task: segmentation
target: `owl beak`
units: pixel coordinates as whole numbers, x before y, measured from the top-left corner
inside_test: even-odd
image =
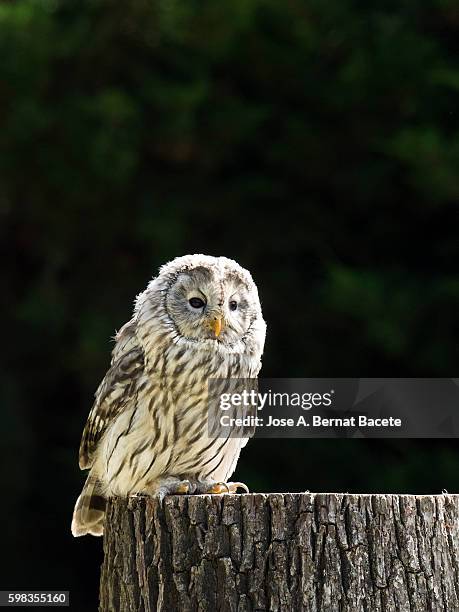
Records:
[[[210,324],[211,328],[213,331],[215,335],[216,338],[220,335],[222,328],[222,317],[218,317],[214,317]]]

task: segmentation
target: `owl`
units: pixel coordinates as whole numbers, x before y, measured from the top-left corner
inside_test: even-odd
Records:
[[[208,428],[208,379],[255,379],[260,369],[266,330],[256,286],[249,272],[229,258],[201,255],[189,255],[177,258],[161,267],[159,273],[137,297],[132,318],[116,334],[110,367],[95,394],[95,400],[83,432],[79,454],[80,469],[90,469],[85,484],[75,506],[71,528],[74,536],[103,534],[106,499],[111,496],[154,495],[205,493],[233,493],[246,485],[227,481],[235,469],[241,449],[247,443],[248,437],[212,437]]]

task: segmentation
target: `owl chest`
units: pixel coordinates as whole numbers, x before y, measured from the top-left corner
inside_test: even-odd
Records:
[[[229,354],[225,355],[203,351],[172,352],[165,355],[160,372],[161,383],[163,387],[171,390],[174,394],[179,393],[207,391],[209,379],[246,378],[252,376],[252,365],[245,355],[237,354]]]
[[[193,419],[194,415],[202,415],[207,406],[209,379],[251,378],[254,374],[253,363],[246,356],[238,354],[221,355],[203,351],[191,351],[177,350],[175,351],[165,351],[161,359],[157,361],[154,369],[146,373],[145,381],[146,393],[145,399],[156,412],[168,420],[176,419],[182,415],[186,415],[186,421]]]

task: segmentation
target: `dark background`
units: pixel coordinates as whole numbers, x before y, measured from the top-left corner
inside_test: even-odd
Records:
[[[231,256],[252,272],[259,288],[268,329],[263,375],[267,377],[457,376],[459,288],[458,266],[459,126],[459,8],[456,1],[376,0],[234,0],[174,1],[28,0],[0,3],[0,199],[3,318],[1,385],[1,589],[69,589],[74,610],[96,609],[102,540],[88,537],[76,540],[70,535],[71,512],[84,479],[76,464],[79,439],[95,390],[109,363],[110,337],[130,317],[133,299],[162,264],[178,255],[195,252]],[[459,453],[455,440],[253,440],[243,452],[236,474],[256,491],[334,491],[435,493],[459,490]]]

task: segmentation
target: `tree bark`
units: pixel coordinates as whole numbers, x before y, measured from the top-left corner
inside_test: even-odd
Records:
[[[459,611],[459,495],[424,496],[287,493],[213,496],[174,496],[165,499],[163,506],[154,498],[113,499],[108,503],[100,595],[101,612],[160,611],[261,611],[386,612]]]

